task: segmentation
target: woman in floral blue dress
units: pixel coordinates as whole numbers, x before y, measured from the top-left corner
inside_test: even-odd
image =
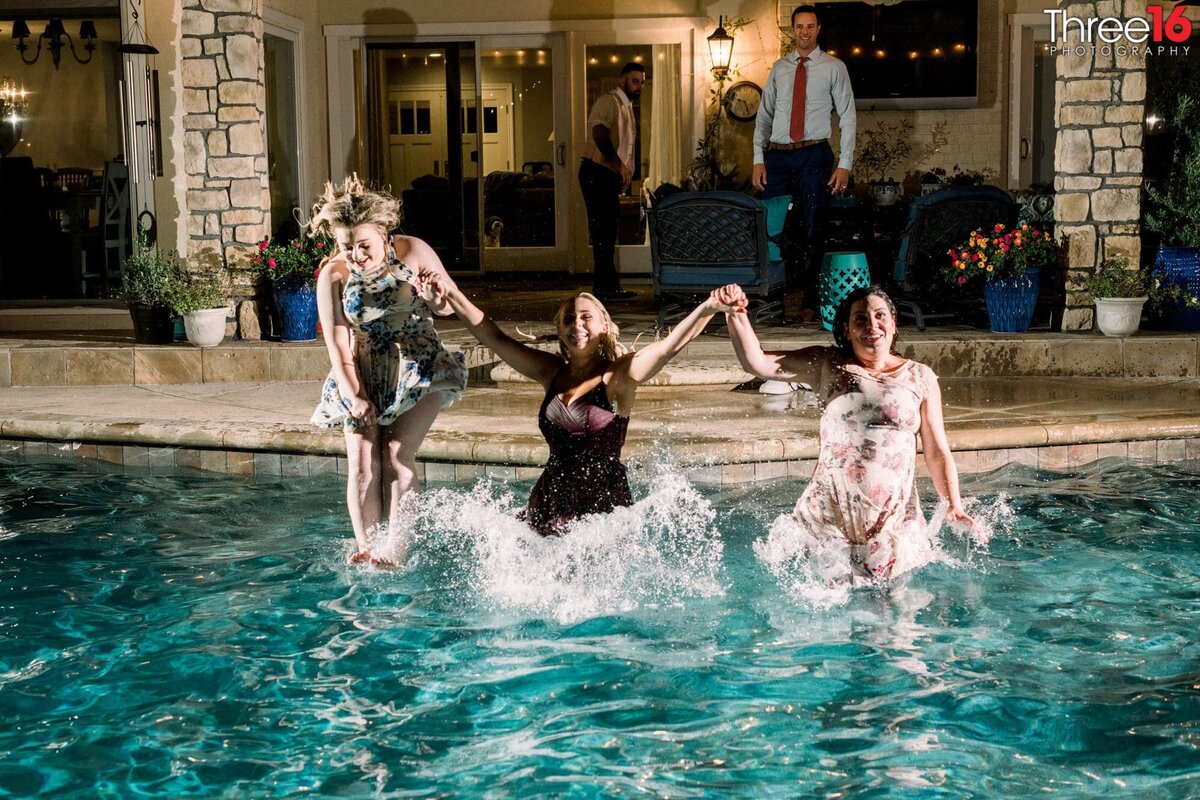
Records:
[[[350,561],[387,565],[404,560],[407,540],[402,536],[389,536],[389,552],[384,556],[372,553],[372,541],[380,531],[398,531],[404,494],[417,490],[416,453],[439,411],[460,397],[466,385],[467,372],[462,354],[447,352],[433,327],[433,314],[449,315],[443,303],[417,293],[412,284],[418,269],[446,275],[438,256],[422,239],[387,235],[400,222],[399,201],[386,193],[369,190],[355,175],[338,187],[326,183],[324,195],[314,208],[310,227],[313,233],[329,235],[337,242],[339,252],[322,265],[317,284],[318,311],[332,368],[311,421],[321,427],[341,427],[345,433],[348,470],[347,503],[357,548]]]
[[[805,383],[815,390],[822,409],[818,461],[811,480],[793,509],[794,526],[777,527],[756,549],[769,559],[806,557],[807,551],[844,543],[850,581],[884,581],[923,564],[931,554],[928,531],[915,486],[917,436],[936,491],[948,503],[947,520],[974,526],[961,501],[956,466],[945,435],[940,391],[936,376],[928,366],[900,356],[894,350],[897,331],[895,307],[886,293],[877,285],[854,290],[837,309],[833,325],[836,347],[815,346],[789,351],[764,352],[744,312],[726,313],[734,348],[744,369],[760,377]],[[734,307],[739,307],[740,288],[721,300]]]

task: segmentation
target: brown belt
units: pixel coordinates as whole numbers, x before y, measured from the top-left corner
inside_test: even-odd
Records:
[[[783,144],[771,142],[767,144],[765,149],[769,151],[793,151],[828,142],[828,138],[805,140],[788,144]]]

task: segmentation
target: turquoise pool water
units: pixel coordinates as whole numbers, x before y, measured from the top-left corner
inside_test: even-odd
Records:
[[[585,542],[529,540],[503,516],[530,488],[501,484],[429,493],[418,510],[414,567],[396,574],[345,567],[343,488],[338,477],[251,482],[220,476],[145,476],[79,470],[71,464],[0,463],[0,795],[81,797],[414,797],[641,796],[672,797],[1195,797],[1200,785],[1200,472],[1111,461],[1065,477],[1010,468],[966,484],[996,529],[988,547],[948,534],[941,558],[886,591],[858,590],[829,607],[777,579],[755,557],[753,545],[798,494],[791,482],[702,495],[672,475],[653,476],[650,499]]]

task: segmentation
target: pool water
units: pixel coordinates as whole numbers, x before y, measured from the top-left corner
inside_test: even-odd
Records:
[[[428,491],[415,507],[413,565],[393,573],[348,566],[343,486],[339,477],[266,481],[202,475],[153,476],[8,460],[0,469],[0,796],[205,797],[281,796],[396,797],[654,796],[659,797],[1195,797],[1200,790],[1200,471],[1111,460],[1069,475],[1010,468],[965,483],[994,532],[988,545],[946,532],[938,559],[886,589],[857,589],[835,600],[774,575],[756,556],[754,544],[794,502],[799,484],[786,481],[726,491],[697,491],[670,470],[647,470],[634,484],[641,504],[562,540],[537,540],[507,516],[528,493],[529,484],[489,483]]]

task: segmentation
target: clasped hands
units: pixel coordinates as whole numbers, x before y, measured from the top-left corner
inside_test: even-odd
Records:
[[[717,305],[716,311],[723,311],[727,313],[743,313],[748,309],[749,300],[744,291],[738,284],[728,284],[712,291],[710,295],[710,300]]]

